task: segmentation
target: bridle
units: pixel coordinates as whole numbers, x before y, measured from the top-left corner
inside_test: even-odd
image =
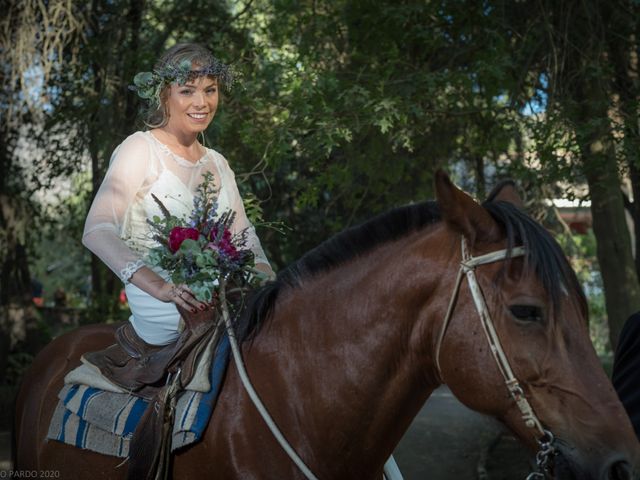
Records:
[[[435,352],[435,361],[437,372],[440,378],[444,382],[439,361],[441,346],[451,320],[456,304],[463,278],[466,275],[472,297],[493,356],[511,397],[516,403],[526,426],[537,430],[540,449],[536,456],[538,471],[530,474],[526,480],[543,479],[549,474],[550,464],[555,451],[553,444],[554,438],[552,433],[543,427],[526,397],[523,390],[513,372],[503,349],[487,307],[482,291],[476,279],[475,268],[478,266],[525,255],[527,251],[523,246],[505,249],[474,257],[469,254],[465,238],[462,237],[461,244],[462,256],[458,273],[446,314],[437,340]]]
[[[444,321],[437,341],[435,361],[438,374],[442,380],[442,376],[439,361],[440,348],[455,308],[464,273],[466,274],[471,292],[493,355],[511,396],[515,401],[522,414],[523,419],[528,427],[537,429],[540,434],[538,441],[540,448],[536,456],[537,471],[528,475],[526,480],[547,479],[555,451],[553,446],[554,438],[551,432],[545,429],[535,414],[511,368],[502,347],[490,316],[481,290],[477,282],[474,269],[478,266],[506,259],[525,255],[526,251],[523,246],[501,250],[476,257],[469,256],[464,237],[461,242],[462,258],[455,285]],[[220,300],[222,307],[222,315],[228,334],[234,359],[243,385],[249,396],[278,442],[308,480],[318,480],[284,437],[269,414],[252,386],[247,374],[235,336],[225,298],[224,279],[221,279]],[[385,475],[387,470],[385,464]]]

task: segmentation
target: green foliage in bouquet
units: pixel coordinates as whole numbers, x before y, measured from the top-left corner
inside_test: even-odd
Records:
[[[151,249],[148,255],[148,263],[161,268],[169,273],[174,284],[186,284],[200,301],[209,302],[219,293],[221,283],[228,288],[238,288],[242,289],[256,285],[261,279],[260,273],[254,268],[254,256],[251,250],[247,248],[247,231],[232,233],[232,227],[236,213],[229,209],[219,212],[216,190],[213,185],[213,174],[207,173],[197,190],[194,199],[194,205],[189,221],[172,215],[160,200],[156,196],[152,196],[162,211],[163,217],[155,216],[148,222],[152,228],[154,239],[158,242],[158,246]]]

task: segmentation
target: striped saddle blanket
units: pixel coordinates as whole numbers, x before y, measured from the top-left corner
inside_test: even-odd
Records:
[[[107,455],[122,457],[128,457],[130,440],[140,419],[148,405],[147,401],[127,393],[117,393],[79,384],[66,384],[58,394],[59,401],[50,424],[47,438]],[[207,392],[185,390],[178,396],[172,436],[172,451],[198,441],[207,426],[219,393],[229,359],[229,340],[225,334],[217,345],[209,375],[210,388]]]

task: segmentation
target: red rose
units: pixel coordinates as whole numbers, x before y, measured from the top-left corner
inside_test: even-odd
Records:
[[[174,253],[179,249],[184,240],[188,239],[197,240],[199,236],[199,231],[194,228],[174,227],[171,231],[169,235],[169,246],[170,250]]]

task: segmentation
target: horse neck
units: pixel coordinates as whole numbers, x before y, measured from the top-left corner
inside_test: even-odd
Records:
[[[432,349],[447,302],[430,302],[434,297],[441,294],[441,283],[453,275],[440,254],[439,260],[434,252],[442,252],[440,226],[382,246],[347,264],[303,282],[301,286],[285,291],[277,301],[273,318],[263,329],[248,352],[251,363],[269,372],[270,382],[278,382],[278,395],[298,412],[289,412],[290,428],[299,431],[309,443],[308,451],[320,459],[332,458],[342,463],[344,468],[373,468],[379,460],[389,455],[438,382],[434,375]],[[445,256],[453,256],[445,246]]]

